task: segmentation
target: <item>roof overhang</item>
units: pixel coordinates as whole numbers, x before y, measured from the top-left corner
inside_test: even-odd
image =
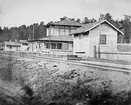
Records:
[[[92,30],[93,29],[101,24],[105,22],[111,26],[113,28],[123,35],[125,34],[120,30],[117,28],[112,24],[106,20],[105,20],[101,21],[101,22],[97,24],[93,27],[87,30],[88,31]]]
[[[73,42],[73,38],[71,36],[67,36],[63,35],[64,36],[60,35],[62,36],[48,36],[44,38],[39,39],[39,41],[53,41],[66,42]]]
[[[5,45],[8,46],[17,47],[21,47],[21,45]]]

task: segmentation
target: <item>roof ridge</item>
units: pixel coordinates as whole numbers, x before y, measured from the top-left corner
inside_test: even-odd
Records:
[[[105,22],[115,29],[116,30],[122,34],[124,34],[122,31],[117,28],[112,24],[106,20],[101,20],[103,21],[99,21],[92,23],[86,24],[79,28],[74,31],[75,32],[69,33],[72,34],[81,33],[89,31],[92,29]]]
[[[83,24],[76,21],[74,21],[68,18],[69,19],[65,19],[63,20],[57,21],[50,23],[46,24],[49,25],[64,25],[77,26],[82,26]]]

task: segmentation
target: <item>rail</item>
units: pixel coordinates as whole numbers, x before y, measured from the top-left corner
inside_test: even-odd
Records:
[[[22,52],[18,54],[16,54],[13,52],[8,53],[10,52],[3,52],[3,54],[6,54],[10,56],[10,55],[16,57],[20,57],[20,56],[33,59],[35,58],[36,59],[41,60],[45,59],[43,60],[49,60],[49,61],[51,60],[53,62],[64,62],[75,65],[83,66],[88,67],[99,68],[103,70],[110,70],[114,71],[127,73],[131,73],[131,66],[129,65],[116,64],[112,63],[102,62],[94,61],[90,61],[86,60],[88,61],[78,60],[80,61],[76,60],[71,60],[56,58],[50,57],[46,57],[41,55],[29,53],[24,53]]]

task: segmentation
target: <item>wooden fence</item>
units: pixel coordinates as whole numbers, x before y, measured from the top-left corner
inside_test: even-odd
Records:
[[[100,58],[105,59],[118,60],[131,61],[131,52],[111,52],[113,53],[109,52],[100,52]]]
[[[119,43],[117,46],[117,52],[99,52],[99,54],[96,50],[96,47],[94,47],[94,58],[98,58],[100,55],[100,59],[104,59],[117,60],[131,61],[131,43],[127,44],[125,43]]]

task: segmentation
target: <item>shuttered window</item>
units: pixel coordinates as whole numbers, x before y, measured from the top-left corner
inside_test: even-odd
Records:
[[[106,43],[106,39],[107,41],[106,35],[100,35],[100,44],[105,45]]]

